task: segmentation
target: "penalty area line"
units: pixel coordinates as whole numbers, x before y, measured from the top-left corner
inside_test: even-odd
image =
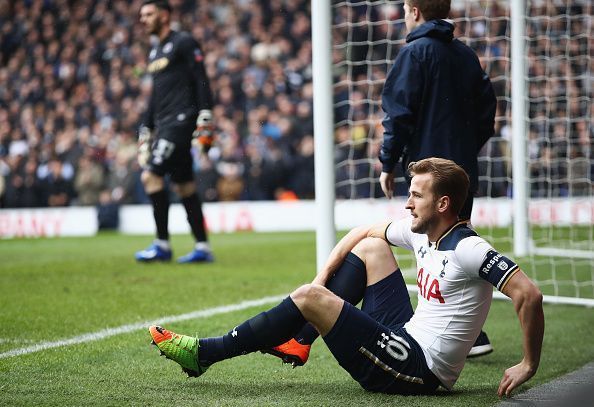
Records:
[[[0,359],[2,359],[29,354],[50,349],[80,344],[99,340],[120,334],[128,333],[148,328],[151,325],[159,325],[209,317],[216,315],[223,314],[281,301],[288,295],[271,296],[253,300],[248,300],[238,303],[211,308],[178,315],[167,316],[154,320],[125,325],[113,328],[104,329],[96,332],[84,334],[70,338],[48,342],[42,342],[37,344],[0,353]]]

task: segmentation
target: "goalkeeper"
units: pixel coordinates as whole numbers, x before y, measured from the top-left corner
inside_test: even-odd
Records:
[[[139,132],[138,149],[139,163],[143,169],[141,179],[152,206],[156,225],[157,239],[146,249],[136,253],[136,260],[143,262],[171,260],[172,255],[168,230],[169,193],[165,185],[164,175],[169,175],[175,191],[179,196],[187,214],[187,218],[196,243],[193,251],[177,260],[181,263],[211,262],[214,258],[208,243],[201,202],[197,194],[192,168],[193,164],[191,149],[193,144],[206,153],[212,142],[212,94],[203,62],[203,55],[198,43],[188,33],[173,31],[170,27],[171,8],[167,0],[144,0],[140,10],[140,21],[147,34],[156,37],[148,57],[147,71],[152,75],[153,85],[148,108]]]
[[[407,35],[406,44],[400,51],[386,79],[382,95],[382,107],[385,113],[383,123],[384,135],[379,158],[382,163],[380,185],[385,195],[390,199],[394,192],[394,170],[399,160],[405,170],[410,162],[429,157],[439,157],[452,160],[462,167],[470,177],[470,191],[460,214],[460,220],[470,220],[474,194],[478,188],[478,167],[477,156],[481,148],[494,133],[494,121],[496,109],[496,100],[491,82],[481,66],[478,58],[472,49],[453,37],[454,25],[446,20],[450,10],[450,0],[406,0],[404,6]],[[489,353],[493,349],[486,334],[482,330],[469,356],[478,356]]]

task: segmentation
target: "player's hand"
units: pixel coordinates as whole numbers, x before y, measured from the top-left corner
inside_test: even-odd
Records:
[[[381,172],[379,180],[382,190],[387,198],[390,199],[393,197],[394,189],[394,177],[392,173],[382,172]]]
[[[137,157],[140,167],[144,168],[148,164],[150,157],[151,152],[150,149],[152,142],[152,130],[145,126],[143,126],[139,129],[138,140],[138,150]]]
[[[214,137],[214,126],[212,122],[212,114],[211,110],[203,109],[199,113],[196,123],[196,129],[193,134],[192,144],[202,152],[206,155],[212,146]]]
[[[506,370],[500,383],[498,390],[498,397],[509,397],[513,390],[531,378],[537,371],[524,361],[507,369]]]

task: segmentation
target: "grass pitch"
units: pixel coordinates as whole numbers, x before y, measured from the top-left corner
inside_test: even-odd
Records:
[[[17,356],[2,357],[6,352],[127,325],[289,292],[298,285],[310,281],[315,272],[315,239],[313,233],[237,233],[211,236],[217,262],[208,265],[136,264],[132,253],[148,244],[152,238],[104,234],[91,238],[73,238],[0,241],[0,391],[4,405],[140,405],[295,406],[436,405],[491,405],[497,402],[496,390],[504,369],[518,362],[521,357],[520,328],[511,303],[495,300],[485,327],[495,348],[495,353],[468,362],[453,392],[435,396],[409,397],[390,396],[365,392],[336,363],[322,341],[315,342],[310,360],[303,368],[292,369],[272,356],[257,353],[219,363],[198,379],[187,379],[176,364],[159,357],[145,328],[99,340],[65,346]],[[591,308],[545,305],[546,331],[541,365],[538,374],[521,391],[571,371],[594,359],[591,339],[594,335],[594,318]],[[164,325],[175,332],[204,336],[220,335],[268,306],[260,306],[238,311]],[[189,236],[173,236],[174,255],[184,255],[193,245]]]

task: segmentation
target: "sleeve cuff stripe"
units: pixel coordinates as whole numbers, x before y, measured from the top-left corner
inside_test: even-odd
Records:
[[[519,269],[520,268],[516,265],[510,269],[503,277],[500,281],[497,287],[498,291],[502,291],[509,280]]]
[[[389,245],[394,246],[390,241],[387,236],[388,230],[392,223],[391,221],[386,227],[384,231],[384,239]]]

